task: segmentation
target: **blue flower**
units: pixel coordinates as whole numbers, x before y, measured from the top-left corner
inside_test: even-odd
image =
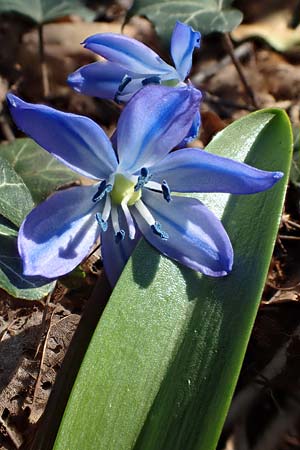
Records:
[[[68,76],[68,83],[73,89],[80,93],[106,99],[113,99],[119,102],[127,102],[140,89],[149,84],[161,84],[171,86],[183,86],[192,66],[192,56],[195,47],[200,47],[201,34],[190,27],[178,21],[174,28],[171,41],[171,54],[175,67],[168,64],[160,58],[158,54],[142,43],[134,39],[121,34],[111,33],[96,34],[87,38],[83,43],[84,47],[105,58],[107,62],[96,62],[82,67]],[[200,125],[200,115],[197,109],[192,126],[185,138],[186,143],[197,136]]]
[[[165,255],[195,270],[211,276],[223,276],[232,270],[233,252],[229,238],[220,221],[197,199],[174,195],[173,192],[227,192],[237,194],[255,193],[269,188],[283,176],[281,172],[267,172],[197,149],[183,149],[170,153],[190,128],[199,100],[199,91],[189,87],[171,89],[164,86],[148,86],[136,94],[124,109],[120,117],[113,145],[99,126],[88,118],[58,111],[47,106],[28,104],[12,94],[7,95],[12,116],[18,126],[55,157],[79,173],[95,181],[93,185],[76,187],[55,193],[33,210],[25,219],[20,229],[18,241],[19,251],[24,263],[24,273],[28,275],[41,275],[48,278],[56,278],[70,271],[79,264],[90,251],[100,234],[104,266],[110,282],[114,285],[131,253],[142,235],[156,248]]]

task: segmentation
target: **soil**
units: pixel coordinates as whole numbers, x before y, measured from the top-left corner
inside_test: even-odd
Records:
[[[218,446],[218,450],[300,450],[300,257],[300,190],[296,183],[291,182],[288,190],[281,224],[261,304],[233,402]],[[26,301],[12,297],[0,290],[0,450],[31,450],[36,431],[43,425],[42,419],[53,387],[74,341],[82,331],[79,324],[93,316],[95,326],[110,292],[102,267],[101,260],[93,254],[83,265],[84,277],[74,281],[67,278],[58,281],[53,295],[40,301]],[[85,37],[97,32],[120,32],[129,1],[99,2],[97,22],[87,24],[75,16],[44,26],[45,58],[48,70],[50,94],[44,95],[37,49],[37,32],[31,25],[14,16],[1,16],[0,21],[0,98],[2,106],[0,113],[0,141],[4,142],[21,136],[9,117],[5,104],[5,94],[12,90],[28,101],[44,103],[66,111],[87,115],[96,121],[111,135],[122,107],[111,102],[82,96],[72,91],[66,84],[66,76],[80,66],[95,60],[93,54],[83,49],[79,44]],[[205,146],[217,132],[233,121],[256,109],[228,54],[226,43],[222,35],[204,37],[201,51],[196,51],[191,77],[194,84],[205,93],[202,108],[202,127],[200,137],[193,146]],[[300,125],[300,47],[292,47],[281,53],[254,35],[245,42],[237,35],[234,50],[259,108],[278,107],[287,110],[297,137]],[[285,14],[292,12],[296,2],[238,2],[234,2],[245,14],[245,23],[252,25],[262,22],[272,13]],[[162,48],[151,24],[146,19],[134,17],[125,28],[125,33],[141,40],[167,58],[167,51]],[[101,296],[97,314],[93,300],[100,291]],[[85,342],[91,337],[88,333],[83,333]],[[76,366],[68,383],[76,373]]]

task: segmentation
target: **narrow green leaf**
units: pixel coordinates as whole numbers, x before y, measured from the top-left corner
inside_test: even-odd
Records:
[[[20,225],[26,215],[30,212],[34,205],[30,192],[19,175],[15,171],[8,161],[0,156],[0,214],[9,220],[14,224],[18,226]]]
[[[38,203],[43,200],[55,190],[63,185],[76,181],[80,176],[58,161],[32,140],[27,138],[20,138],[8,144],[4,144],[0,146],[0,156],[8,161],[17,173],[23,180],[30,192],[34,201]]]
[[[22,261],[18,254],[17,241],[17,230],[6,220],[0,216],[0,287],[15,297],[31,300],[36,300],[40,299],[49,293],[54,287],[54,282],[45,284],[45,280],[41,277],[28,277],[23,274]]]
[[[283,111],[272,109],[254,113],[236,122],[217,135],[208,147],[208,151],[235,158],[262,169],[282,170],[286,177],[268,192],[246,196],[229,196],[222,194],[207,194],[200,197],[223,221],[232,241],[235,252],[234,272],[224,278],[214,279],[200,275],[161,256],[145,242],[141,243],[129,261],[111,297],[88,348],[68,403],[54,447],[55,450],[77,449],[92,450],[214,450],[233,392],[259,303],[279,223],[291,157],[291,132],[288,119]],[[45,436],[43,448],[47,448],[47,436]]]
[[[241,23],[243,16],[239,10],[231,7],[232,0],[223,1],[221,0],[187,0],[183,2],[179,0],[135,0],[134,4],[127,16],[127,20],[134,15],[139,15],[147,17],[153,23],[158,34],[165,43],[169,42],[174,26],[177,20],[185,23],[204,34],[208,34],[214,32],[227,32],[232,30]]]
[[[40,25],[47,22],[50,22],[60,17],[63,17],[71,14],[78,15],[87,20],[93,20],[95,16],[95,12],[92,11],[85,6],[83,1],[77,0],[25,0],[0,0],[0,13],[16,13],[26,17],[27,18]]]

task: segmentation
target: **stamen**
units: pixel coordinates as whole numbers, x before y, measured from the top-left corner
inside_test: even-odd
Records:
[[[101,200],[106,194],[107,193],[111,192],[113,187],[112,186],[111,184],[106,184],[106,182],[104,179],[100,184],[97,191],[94,195],[92,199],[92,201],[96,203],[97,202]]]
[[[162,188],[160,183],[153,181],[148,181],[147,186],[147,188],[160,192],[162,192]]]
[[[138,190],[143,188],[146,183],[150,180],[152,176],[147,168],[143,167],[141,170],[140,174],[138,178],[137,183],[134,188],[134,191],[138,191]]]
[[[136,231],[135,227],[134,222],[127,204],[129,199],[130,199],[130,195],[126,197],[125,197],[121,204],[122,209],[124,213],[127,223],[128,226],[129,236],[130,239],[134,239]]]
[[[164,199],[168,202],[172,201],[171,200],[171,194],[170,189],[166,181],[167,180],[163,180],[161,186]]]
[[[142,85],[145,86],[149,84],[160,84],[161,80],[159,76],[151,76],[153,77],[146,78],[142,81]]]
[[[156,221],[154,225],[151,225],[151,228],[154,234],[158,235],[162,240],[168,240],[169,238],[169,234],[161,229],[161,225],[160,223]]]
[[[111,199],[109,195],[107,195],[105,201],[104,209],[103,210],[102,215],[102,219],[105,221],[107,221],[109,217],[111,210]]]
[[[134,205],[140,214],[143,218],[150,226],[154,234],[158,235],[160,237],[164,240],[167,240],[169,237],[168,233],[164,232],[161,227],[160,223],[156,221],[149,210],[141,200],[139,200],[139,201],[134,204],[136,205]]]
[[[121,230],[116,233],[115,236],[115,241],[117,244],[121,242],[121,241],[125,239],[125,231],[121,229]]]
[[[172,200],[171,196],[171,192],[166,180],[163,180],[162,184],[157,183],[159,182],[152,181],[148,181],[147,184],[147,188],[150,189],[157,191],[162,193],[164,198],[167,202],[170,202]]]
[[[117,234],[120,230],[119,220],[118,216],[118,212],[116,207],[112,207],[111,210],[111,215],[112,223],[115,234]]]
[[[155,224],[155,220],[151,213],[145,205],[141,200],[137,201],[134,205],[138,211],[145,221],[151,226]]]
[[[103,232],[107,231],[108,226],[107,221],[103,220],[103,218],[101,214],[102,213],[97,212],[95,216],[96,219],[100,227]]]
[[[125,232],[124,230],[120,228],[118,215],[118,211],[116,207],[112,207],[111,210],[111,215],[112,223],[115,234],[115,242],[118,243],[125,238]]]
[[[114,100],[115,101],[118,103],[120,103],[119,99],[118,98],[119,95],[122,94],[122,93],[127,85],[132,81],[132,77],[125,75],[122,80],[115,95]]]

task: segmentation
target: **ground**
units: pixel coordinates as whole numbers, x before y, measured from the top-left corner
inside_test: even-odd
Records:
[[[300,221],[297,152],[295,144],[294,176],[289,186],[280,228],[261,304],[233,402],[218,446],[218,450],[300,450],[300,331],[299,322],[300,302]],[[82,339],[86,346],[91,334],[84,329],[85,322],[95,326],[109,296],[110,291],[102,269],[101,261],[95,252],[82,266],[84,277],[58,280],[54,293],[41,301],[28,301],[14,298],[1,290],[0,315],[0,450],[33,449],[36,430],[44,426],[42,419],[53,386],[56,380],[59,389],[59,376],[65,361],[72,359],[72,347],[77,339]],[[0,98],[2,102],[0,121],[0,137],[2,142],[9,141],[22,135],[14,126],[6,110],[5,97],[8,90],[13,90],[29,101],[42,102],[61,109],[91,116],[111,135],[121,109],[120,105],[82,96],[72,91],[65,83],[67,75],[80,66],[94,60],[92,55],[78,44],[89,34],[112,31],[119,33],[129,2],[101,2],[96,23],[86,23],[74,16],[44,26],[45,56],[49,78],[49,94],[43,90],[37,48],[37,32],[32,26],[13,16],[3,16],[0,22],[0,40],[2,52],[0,58]],[[285,11],[279,2],[251,2],[250,6],[238,1],[234,3],[245,13],[245,22],[233,34],[234,53],[240,62],[250,89],[259,108],[274,106],[287,110],[297,138],[300,125],[300,47],[294,44],[292,31],[285,26],[296,2],[285,2]],[[234,120],[256,109],[230,57],[224,36],[215,34],[204,39],[201,50],[196,52],[191,77],[194,84],[205,93],[201,108],[202,116],[202,130],[199,138],[193,146],[205,146],[216,133]],[[143,41],[167,58],[167,51],[162,48],[151,24],[142,18],[133,18],[125,29],[126,33]],[[270,37],[269,31],[283,23],[284,30]],[[73,365],[66,390],[70,387],[78,366]],[[256,39],[262,29],[268,40]],[[285,51],[277,51],[284,39]],[[252,28],[259,25],[260,31]],[[78,362],[82,355],[76,355]]]

